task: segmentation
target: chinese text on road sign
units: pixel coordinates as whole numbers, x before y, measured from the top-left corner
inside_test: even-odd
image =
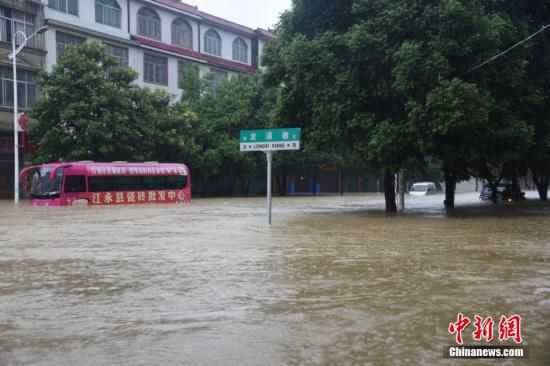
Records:
[[[240,131],[240,151],[269,151],[292,150],[300,150],[300,128],[282,128],[280,129],[245,130]]]

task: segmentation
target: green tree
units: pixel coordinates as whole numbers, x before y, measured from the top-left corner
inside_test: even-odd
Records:
[[[180,102],[172,103],[170,95],[163,91],[158,90],[152,91],[146,88],[140,90],[139,98],[136,102],[136,107],[134,119],[147,124],[151,133],[148,142],[152,151],[151,155],[155,160],[171,162],[184,162],[188,164],[197,159],[200,148],[196,143],[194,131],[194,125],[197,120],[197,115],[185,104]]]
[[[522,0],[506,3],[507,11],[514,22],[525,25],[526,33],[530,34],[539,31],[541,32],[520,47],[528,51],[528,63],[524,76],[524,81],[518,91],[518,96],[513,102],[514,107],[522,117],[534,131],[533,143],[521,163],[530,169],[541,200],[546,201],[548,197],[548,190],[550,177],[550,75],[546,71],[550,66],[550,28],[546,27],[550,24],[550,4],[546,2],[538,2]]]
[[[183,78],[182,87],[185,91],[181,101],[178,105],[192,110],[197,117],[192,124],[192,131],[196,149],[190,162],[191,166],[203,184],[203,192],[208,191],[208,186],[210,181],[226,182],[224,193],[229,194],[235,191],[236,177],[241,177],[241,192],[246,195],[252,178],[263,166],[262,162],[265,158],[260,154],[241,152],[239,148],[240,131],[243,129],[268,127],[270,106],[273,102],[273,92],[265,89],[261,86],[256,76],[239,75],[224,82],[213,90],[212,75],[207,75],[204,79],[199,79],[198,70],[190,69]]]
[[[495,194],[492,200],[496,200],[496,186],[503,174],[503,168],[507,163],[512,162],[526,150],[531,140],[531,131],[526,124],[511,117],[501,114],[494,110],[496,103],[489,93],[476,85],[459,79],[453,79],[442,83],[427,94],[425,104],[410,114],[419,112],[417,126],[423,133],[424,150],[442,164],[446,185],[446,207],[454,207],[454,191],[457,180],[466,179],[472,175],[484,178],[493,185]],[[509,143],[513,140],[514,144]]]
[[[281,85],[281,96],[278,109],[278,121],[292,121],[301,125],[304,131],[306,146],[344,146],[346,150],[341,156],[357,155],[365,162],[384,168],[385,180],[386,212],[396,212],[394,174],[400,169],[416,166],[423,163],[416,130],[407,117],[405,106],[406,96],[393,82],[396,53],[407,36],[414,28],[412,21],[417,14],[421,16],[421,9],[404,4],[387,1],[348,1],[333,7],[329,16],[317,8],[329,4],[295,0],[291,11],[283,15],[277,32],[281,39],[267,50],[263,61],[267,66],[267,81],[274,85]],[[327,15],[326,21],[318,18]]]
[[[387,128],[390,124],[374,124],[386,128],[387,132],[378,140],[393,147],[397,141],[391,139],[405,132],[415,139],[406,148],[435,160],[443,169],[446,185],[446,207],[454,208],[454,192],[457,180],[468,179],[472,174],[480,175],[492,182],[496,180],[494,172],[498,171],[501,178],[507,166],[514,166],[516,172],[522,156],[531,142],[531,130],[516,112],[512,101],[519,97],[519,86],[525,81],[523,76],[528,53],[524,50],[509,56],[497,65],[492,65],[473,74],[468,73],[471,66],[493,56],[525,35],[524,26],[515,24],[502,6],[486,6],[485,2],[447,0],[443,1],[417,1],[400,4],[390,1],[361,1],[363,14],[367,20],[361,34],[369,40],[371,34],[379,34],[384,43],[390,43],[391,57],[384,61],[391,68],[386,78],[392,82],[391,86],[398,97],[397,107],[404,103],[402,123],[392,123],[393,130]],[[423,120],[417,120],[418,105],[426,109]],[[383,154],[404,159],[399,153]]]
[[[40,121],[31,131],[31,135],[38,145],[38,150],[33,160],[37,162],[87,159],[99,161],[124,160],[141,161],[179,158],[181,154],[174,152],[183,146],[191,145],[188,149],[193,150],[192,144],[186,144],[189,134],[184,134],[194,116],[187,111],[170,107],[170,99],[166,93],[159,91],[152,92],[145,88],[140,88],[133,84],[137,76],[136,72],[126,67],[120,67],[115,59],[107,55],[105,47],[94,43],[87,43],[80,46],[68,46],[52,70],[41,74],[37,82],[43,95],[31,111],[31,115]]]
[[[263,61],[268,67],[267,81],[273,85],[282,85],[278,109],[278,121],[297,121],[304,129],[307,144],[322,146],[332,143],[346,146],[365,161],[384,168],[385,178],[386,210],[395,213],[394,173],[402,169],[422,169],[427,160],[434,159],[444,169],[447,189],[446,206],[453,207],[455,182],[475,174],[491,181],[503,176],[506,166],[518,167],[523,155],[531,144],[532,130],[514,108],[513,101],[519,96],[529,58],[529,50],[520,50],[499,63],[470,73],[469,69],[499,52],[523,37],[527,30],[524,23],[515,24],[504,2],[440,0],[421,0],[402,2],[391,0],[359,0],[343,2],[336,7],[305,0],[294,0],[292,10],[283,15],[278,28],[279,42],[268,48]],[[469,158],[459,160],[455,154]],[[322,10],[323,5],[330,14]]]

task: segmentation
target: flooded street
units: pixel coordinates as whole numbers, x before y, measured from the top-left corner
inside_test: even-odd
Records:
[[[396,218],[385,218],[382,195],[274,198],[273,227],[266,225],[265,198],[194,199],[190,205],[50,208],[27,206],[25,201],[18,208],[8,201],[0,201],[0,365],[278,365],[282,364],[463,365],[477,364],[550,365],[550,205],[531,200],[515,205],[480,203],[474,194],[457,195],[457,205],[472,203],[448,216],[442,208],[442,195],[411,198],[407,203],[411,210]],[[475,314],[499,320],[501,315],[522,315],[522,336],[530,354],[527,360],[451,360],[443,358],[443,348],[455,343],[447,328],[460,311],[473,319]],[[465,344],[472,344],[471,326],[464,334]]]

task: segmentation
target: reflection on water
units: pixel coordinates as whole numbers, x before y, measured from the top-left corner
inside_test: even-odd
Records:
[[[144,365],[187,364],[193,365],[326,364],[456,364],[442,357],[443,347],[454,342],[446,328],[459,312],[489,316],[516,313],[523,317],[523,338],[530,347],[530,358],[516,364],[550,364],[550,206],[531,201],[495,208],[491,204],[479,203],[472,194],[457,197],[459,203],[471,201],[474,205],[447,216],[441,208],[442,196],[413,198],[408,213],[393,219],[384,217],[382,197],[377,195],[334,197],[277,198],[274,202],[274,226],[265,226],[264,198],[194,200],[191,205],[59,208],[15,207],[9,202],[0,202],[0,365],[39,364],[43,365],[104,364]]]

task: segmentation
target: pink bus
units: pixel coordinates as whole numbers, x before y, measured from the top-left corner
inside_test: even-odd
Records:
[[[32,205],[39,206],[69,206],[75,204],[104,205],[191,202],[191,188],[189,168],[183,164],[161,164],[156,162],[136,163],[117,162],[109,163],[99,163],[88,161],[67,163],[52,163],[29,167],[21,172],[19,178],[26,190],[30,195]]]

